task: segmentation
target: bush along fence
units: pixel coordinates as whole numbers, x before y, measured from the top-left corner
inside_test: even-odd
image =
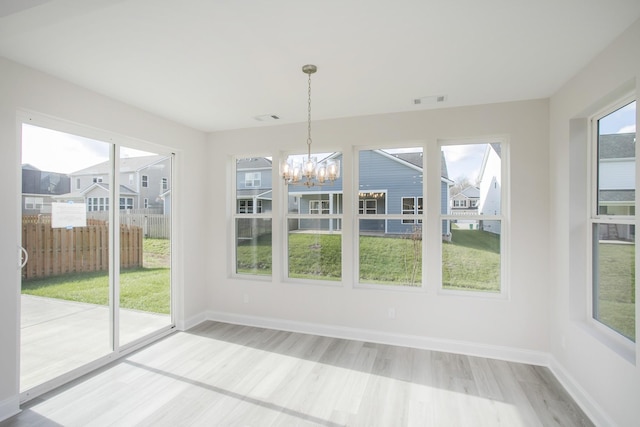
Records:
[[[91,225],[69,229],[53,228],[48,223],[33,223],[28,222],[22,224],[22,244],[29,256],[28,261],[22,270],[22,278],[25,280],[77,272],[102,271],[108,270],[109,264],[109,257],[108,224]],[[124,269],[142,266],[143,254],[142,236],[142,227],[122,225],[120,229],[120,267]]]

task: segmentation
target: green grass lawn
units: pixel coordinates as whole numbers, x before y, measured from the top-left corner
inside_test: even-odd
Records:
[[[479,230],[452,229],[452,238],[450,243],[443,241],[442,262],[442,274],[443,288],[478,291],[500,292],[500,236],[496,234]]]
[[[594,296],[597,300],[600,309],[595,315],[601,322],[629,338],[635,341],[635,245],[603,243],[599,243],[598,266],[599,270],[597,291]]]
[[[120,278],[120,307],[164,314],[170,314],[170,286],[169,241],[162,239],[143,239],[144,251],[143,268],[130,269],[121,271]],[[108,273],[104,271],[77,273],[30,280],[22,282],[22,293],[30,295],[103,305],[108,305],[109,295]]]

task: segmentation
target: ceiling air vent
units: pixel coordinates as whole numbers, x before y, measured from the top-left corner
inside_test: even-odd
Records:
[[[416,105],[420,105],[424,104],[426,105],[433,104],[442,103],[446,101],[446,95],[434,95],[430,96],[427,96],[413,99],[413,104]]]
[[[254,119],[258,121],[275,121],[280,119],[281,118],[277,115],[273,114],[267,114],[265,115],[255,116]]]

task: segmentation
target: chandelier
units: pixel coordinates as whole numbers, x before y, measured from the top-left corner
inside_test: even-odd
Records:
[[[285,184],[304,185],[307,187],[320,186],[335,181],[340,175],[340,164],[339,160],[331,159],[326,159],[318,163],[316,157],[311,157],[311,146],[312,142],[311,133],[311,75],[317,71],[317,66],[309,64],[302,67],[302,71],[308,75],[308,125],[307,148],[307,157],[301,161],[290,157],[281,164],[280,172]]]

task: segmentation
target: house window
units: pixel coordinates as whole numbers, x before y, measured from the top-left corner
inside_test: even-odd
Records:
[[[287,254],[285,267],[286,277],[291,279],[315,281],[311,283],[337,281],[342,278],[342,236],[340,232],[342,228],[342,180],[338,179],[331,183],[326,183],[322,186],[307,187],[303,185],[288,184],[285,188],[287,212],[285,218],[285,225],[287,232],[286,248]],[[337,160],[341,160],[341,153],[322,153],[313,155],[320,161],[329,157]],[[295,163],[303,156],[291,156],[287,160]]]
[[[168,190],[168,179],[165,177],[161,179],[161,189],[163,192],[167,190]]]
[[[25,209],[30,210],[41,210],[43,205],[43,198],[39,197],[25,197]]]
[[[423,197],[402,197],[402,215],[421,215],[423,212]],[[421,224],[423,219],[403,219],[402,222],[404,224],[412,224],[416,223]]]
[[[423,147],[406,147],[398,149],[361,150],[357,153],[359,166],[358,179],[359,198],[355,245],[357,249],[356,270],[359,284],[367,287],[395,286],[418,287],[422,285],[422,227],[420,223],[422,219],[423,193]],[[368,206],[366,199],[375,199],[375,203],[371,202]]]
[[[442,235],[438,237],[441,243],[441,288],[446,291],[488,293],[499,294],[504,292],[502,281],[504,264],[502,249],[507,231],[504,226],[505,196],[507,185],[506,167],[507,157],[507,145],[501,140],[474,143],[457,144],[453,141],[441,144],[442,157],[447,160],[446,167],[449,172],[454,171],[458,181],[479,182],[479,201],[460,200],[458,205],[450,203],[444,195],[449,193],[446,187],[455,185],[455,181],[443,182],[440,215]],[[475,209],[466,211],[464,216],[452,214],[447,208],[451,206],[465,208],[469,205]]]
[[[76,178],[76,188],[77,190],[81,189],[81,180],[80,178]]]
[[[93,183],[102,183],[103,181],[103,177],[93,177]]]
[[[238,200],[237,202],[238,204],[238,208],[237,213],[244,213],[246,214],[253,213],[253,201],[254,200],[251,199],[247,200]]]
[[[90,197],[86,199],[87,205],[87,211],[91,212],[92,211],[108,211],[109,203],[109,197]]]
[[[328,214],[330,213],[330,209],[329,200],[310,200],[309,203],[309,213],[312,214]]]
[[[377,212],[377,199],[360,199],[359,202],[359,206],[358,213],[361,214],[376,214]]]
[[[250,188],[257,188],[261,186],[261,173],[259,172],[249,172],[245,173],[245,187]]]
[[[120,200],[120,210],[133,209],[133,198],[129,197],[120,197],[119,202]]]
[[[635,270],[635,238],[636,144],[636,101],[627,98],[592,118],[593,152],[592,168],[593,172],[590,221],[592,270],[591,275],[591,317],[599,324],[633,342],[636,341],[635,297],[636,293]]]
[[[142,175],[141,178],[141,186],[144,187],[148,187],[148,176],[146,175]]]
[[[149,206],[149,200],[148,198],[144,198],[143,203],[144,209],[147,209]]]
[[[234,178],[235,208],[233,214],[235,250],[233,254],[233,271],[235,275],[262,277],[269,277],[272,273],[272,243],[271,189],[258,190],[251,187],[260,187],[260,172],[243,172],[247,169],[259,168],[271,175],[271,157],[247,157],[235,159]],[[265,199],[257,198],[259,195]]]

